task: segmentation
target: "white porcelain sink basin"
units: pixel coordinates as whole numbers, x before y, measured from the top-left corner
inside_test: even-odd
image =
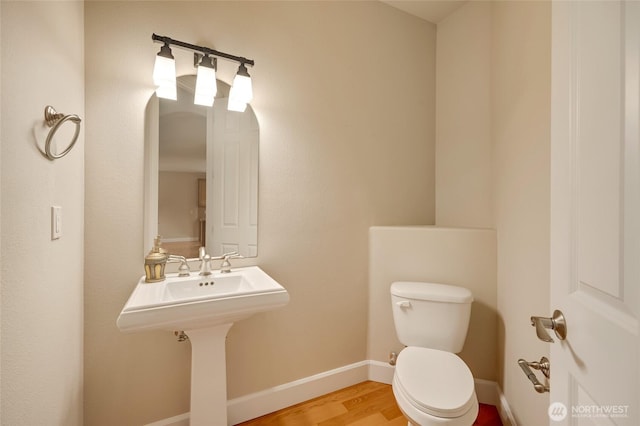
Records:
[[[218,270],[208,276],[200,276],[194,273],[189,277],[179,277],[175,274],[167,274],[167,280],[157,283],[145,283],[143,276],[135,288],[117,320],[120,331],[127,332],[161,329],[170,330],[190,330],[209,327],[226,323],[232,323],[256,313],[273,309],[286,305],[289,300],[288,292],[279,284],[257,266],[236,268],[230,273],[221,274]]]

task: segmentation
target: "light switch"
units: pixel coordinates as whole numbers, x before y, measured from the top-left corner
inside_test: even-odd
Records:
[[[51,239],[53,240],[61,238],[62,234],[62,206],[51,206]]]

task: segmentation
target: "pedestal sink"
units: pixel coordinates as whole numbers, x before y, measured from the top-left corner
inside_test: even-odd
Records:
[[[189,277],[180,277],[175,274],[168,274],[166,280],[158,283],[145,283],[143,276],[134,289],[117,320],[117,325],[122,332],[134,332],[152,330],[184,331],[189,337],[192,346],[190,426],[227,426],[225,337],[234,322],[248,317],[256,313],[271,310],[286,305],[289,300],[288,291],[257,266],[234,269],[230,274],[214,271],[212,275],[205,276],[193,275]]]

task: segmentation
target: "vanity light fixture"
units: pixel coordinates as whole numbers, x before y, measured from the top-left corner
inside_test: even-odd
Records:
[[[197,55],[202,57],[198,67],[196,86],[196,91],[194,99],[195,104],[209,106],[213,105],[213,100],[217,91],[215,73],[217,66],[217,57],[239,63],[239,68],[230,91],[228,109],[232,111],[245,111],[247,103],[251,101],[253,96],[251,79],[246,66],[254,66],[254,61],[249,59],[214,50],[207,47],[199,46],[155,34],[151,38],[155,42],[164,43],[156,58],[153,77],[154,83],[157,87],[156,94],[160,97],[176,100],[176,81],[175,62],[170,47],[172,45],[193,51]]]
[[[216,67],[217,59],[205,54],[198,65],[197,76],[194,98],[194,104],[211,107],[214,102],[215,96],[217,92],[216,75]]]
[[[156,57],[153,74],[154,84],[157,86],[156,93],[158,97],[175,100],[177,99],[176,86],[176,76],[175,61],[170,48],[169,44],[165,42]]]

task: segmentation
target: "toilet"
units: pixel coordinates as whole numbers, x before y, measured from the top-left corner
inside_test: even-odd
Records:
[[[462,359],[455,354],[461,351],[467,334],[473,297],[467,288],[442,284],[418,282],[394,282],[390,289],[394,322],[398,340],[407,347],[398,354],[392,385],[393,392],[399,407],[412,426],[471,426],[478,416],[478,405],[472,373]]]

